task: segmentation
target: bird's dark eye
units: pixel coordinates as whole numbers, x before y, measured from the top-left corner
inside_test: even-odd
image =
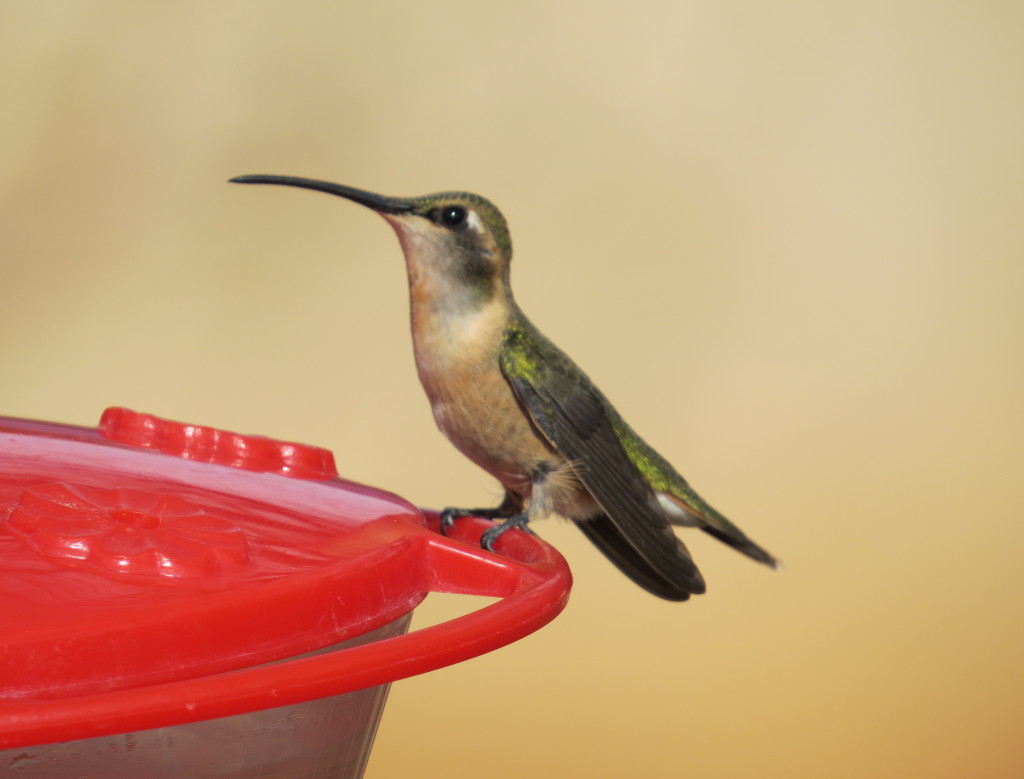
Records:
[[[446,226],[454,228],[464,224],[468,213],[464,207],[457,205],[447,205],[438,209],[437,216],[440,222]]]

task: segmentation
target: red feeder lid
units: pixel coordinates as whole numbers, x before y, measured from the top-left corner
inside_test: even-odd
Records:
[[[174,422],[113,407],[105,412],[98,430],[0,417],[0,738],[0,749],[166,726],[279,706],[382,684],[454,663],[510,643],[547,623],[564,607],[572,581],[564,561],[553,549],[529,534],[511,531],[499,539],[500,556],[479,548],[484,520],[459,520],[451,539],[437,533],[437,521],[394,495],[339,479],[330,451]],[[267,665],[371,631],[412,610],[429,591],[495,596],[501,600],[467,616],[410,634],[357,647]]]

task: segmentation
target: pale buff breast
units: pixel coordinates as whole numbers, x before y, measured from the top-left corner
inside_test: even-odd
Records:
[[[551,454],[535,434],[500,370],[498,356],[505,325],[505,310],[495,303],[456,315],[446,310],[441,317],[425,305],[413,309],[413,336],[418,372],[439,429],[465,455],[508,487],[523,495],[530,495],[530,472]]]
[[[576,519],[586,519],[601,510],[575,477],[572,466],[542,441],[518,403],[498,364],[498,356],[505,329],[504,311],[495,305],[457,318],[446,312],[440,324],[428,310],[413,311],[413,331],[419,376],[430,401],[436,423],[445,436],[465,455],[507,487],[528,500],[531,514],[542,515],[553,513]]]

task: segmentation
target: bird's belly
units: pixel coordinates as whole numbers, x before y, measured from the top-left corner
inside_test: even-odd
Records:
[[[531,472],[552,454],[537,435],[520,408],[507,384],[502,380],[500,385],[495,382],[480,382],[458,388],[452,392],[438,392],[430,398],[436,424],[445,436],[468,458],[495,477],[506,487],[522,495],[530,495]]]
[[[570,463],[541,439],[519,406],[507,384],[502,380],[504,391],[495,386],[490,392],[477,390],[464,392],[457,397],[440,396],[432,403],[435,419],[439,428],[462,453],[501,482],[503,486],[522,498],[534,518],[552,514],[578,520],[586,519],[600,512],[600,508],[586,489],[580,483]]]
[[[533,515],[552,512],[574,519],[581,519],[595,514],[596,504],[577,479],[571,465],[539,434],[519,404],[498,363],[499,346],[505,324],[503,308],[486,309],[454,319],[450,312],[440,318],[434,309],[416,304],[417,296],[414,289],[413,336],[418,374],[431,405],[435,421],[441,431],[466,457],[493,476],[506,488],[521,498]]]

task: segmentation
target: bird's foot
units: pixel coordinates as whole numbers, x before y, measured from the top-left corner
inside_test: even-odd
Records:
[[[494,551],[493,546],[496,540],[502,535],[508,531],[515,528],[519,528],[533,534],[533,532],[528,526],[529,518],[527,513],[521,513],[505,519],[501,523],[490,528],[483,533],[481,537],[481,547],[489,551]]]
[[[467,516],[474,516],[486,519],[498,519],[508,517],[503,505],[495,508],[464,509],[454,508],[447,508],[440,512],[440,534],[447,537],[449,531],[453,528],[457,520]]]
[[[442,536],[448,536],[448,531],[453,528],[456,520],[471,513],[464,509],[446,508],[439,515],[440,522],[439,529]]]

